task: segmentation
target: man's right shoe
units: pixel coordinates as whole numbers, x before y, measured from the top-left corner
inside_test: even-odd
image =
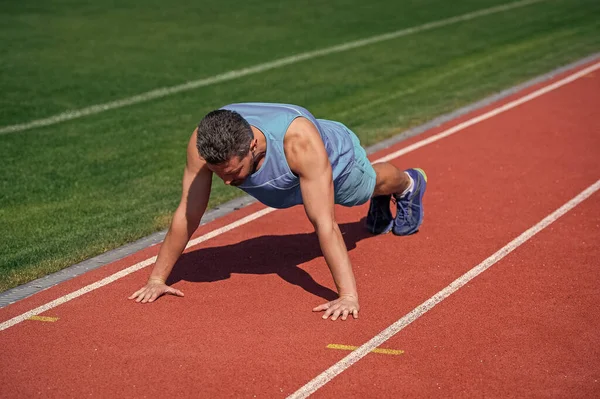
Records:
[[[383,195],[381,196],[375,196],[371,198],[370,206],[366,222],[366,226],[369,231],[374,234],[385,234],[392,230],[394,223],[394,218],[391,213],[390,206],[391,195]]]
[[[422,169],[414,168],[416,169],[409,169],[405,172],[410,175],[414,182],[414,188],[410,193],[403,197],[395,196],[397,212],[394,222],[393,233],[401,236],[413,234],[418,231],[419,227],[422,223],[424,215],[422,201],[427,185],[427,177],[425,173]]]

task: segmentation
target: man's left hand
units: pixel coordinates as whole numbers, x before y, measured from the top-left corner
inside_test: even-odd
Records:
[[[321,317],[324,319],[328,319],[331,315],[331,320],[336,320],[341,315],[341,320],[346,320],[349,314],[352,314],[356,320],[358,317],[359,308],[358,298],[352,295],[342,295],[338,299],[318,306],[313,309],[314,312],[325,311],[324,315]]]

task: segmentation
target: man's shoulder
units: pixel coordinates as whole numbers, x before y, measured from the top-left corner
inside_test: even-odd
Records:
[[[304,117],[298,117],[290,123],[283,142],[286,154],[293,153],[297,154],[310,149],[314,141],[322,143],[320,135],[314,124],[308,119]]]
[[[200,156],[196,145],[197,141],[197,127],[193,132],[188,142],[187,149],[187,164],[191,166],[192,165],[199,168],[205,164],[205,162]]]
[[[288,127],[284,140],[284,144],[287,141],[291,141],[304,140],[312,134],[319,134],[318,130],[312,121],[305,117],[299,116],[292,121]]]
[[[286,137],[290,135],[293,137],[301,136],[307,132],[313,131],[318,132],[313,122],[307,118],[303,116],[299,116],[290,123]]]

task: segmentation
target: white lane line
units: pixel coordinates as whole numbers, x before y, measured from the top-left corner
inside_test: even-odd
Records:
[[[152,264],[156,261],[156,257],[152,257],[120,271],[99,281],[67,295],[41,306],[0,324],[0,331],[19,323],[33,315],[37,315],[84,294],[108,284],[118,279]],[[497,114],[492,111],[485,114],[487,118],[476,117],[459,125],[462,129],[451,128],[439,134],[423,140],[401,150],[382,158],[373,161],[373,163],[389,160],[441,139],[448,136],[447,132],[452,131],[451,134],[472,125],[471,120],[481,121]],[[192,240],[188,244],[186,248],[196,245],[263,216],[276,210],[272,208],[266,208],[237,221]],[[583,76],[593,70],[600,68],[600,61],[599,63],[571,75],[546,87],[540,89],[524,97],[530,100],[537,97],[536,93],[542,92],[540,95],[556,89],[571,82],[576,79]],[[517,100],[509,104],[514,103],[513,107],[526,102]],[[502,106],[496,109],[504,108],[506,106]],[[420,145],[423,141],[427,144]]]
[[[539,232],[565,214],[594,193],[600,189],[600,179],[592,185],[506,245],[485,260],[457,279],[423,303],[404,316],[344,358],[319,375],[288,397],[288,399],[298,399],[307,397],[379,346],[445,299],[490,267],[499,261]]]
[[[393,159],[436,141],[456,133],[468,127],[490,118],[531,100],[582,77],[600,68],[600,61],[576,73],[527,95],[481,115],[459,124],[438,134],[434,135],[381,158],[375,162],[386,162]]]
[[[0,331],[4,330],[29,318],[40,314],[46,311],[92,291],[106,285],[152,264],[156,261],[157,257],[153,256],[107,277],[48,303],[8,320],[0,324]],[[248,223],[274,211],[274,208],[266,208],[262,210],[254,213],[232,223],[189,241],[186,248],[193,246],[210,239]]]
[[[302,53],[246,68],[234,70],[206,78],[187,82],[179,85],[157,89],[126,98],[101,104],[97,104],[77,110],[64,112],[50,117],[31,121],[26,123],[5,126],[0,128],[0,134],[13,133],[56,124],[66,121],[111,110],[160,98],[206,86],[235,79],[297,63],[302,61],[345,51],[420,32],[509,10],[541,2],[547,0],[524,0],[501,5],[468,13],[461,15],[387,33],[318,50]]]

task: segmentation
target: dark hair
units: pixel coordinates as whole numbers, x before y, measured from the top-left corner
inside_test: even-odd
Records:
[[[226,110],[216,110],[207,114],[198,125],[197,139],[196,146],[201,157],[211,164],[220,164],[230,160],[233,156],[243,157],[248,153],[253,135],[250,125],[240,114],[234,111]]]

